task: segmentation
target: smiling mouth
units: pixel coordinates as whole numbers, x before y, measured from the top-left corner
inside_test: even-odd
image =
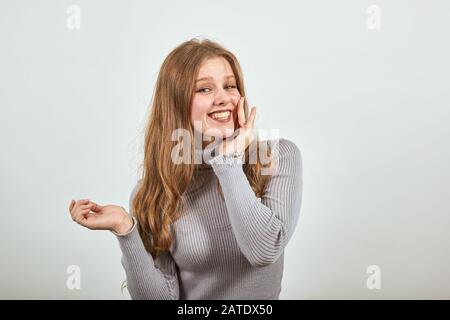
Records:
[[[216,121],[224,123],[229,121],[231,118],[232,113],[231,110],[223,110],[214,112],[208,114],[208,117]]]

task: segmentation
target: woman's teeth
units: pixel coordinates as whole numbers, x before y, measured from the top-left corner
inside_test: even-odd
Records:
[[[227,111],[223,112],[218,112],[208,115],[212,118],[216,120],[228,120],[228,119],[231,114],[231,112],[230,111]]]

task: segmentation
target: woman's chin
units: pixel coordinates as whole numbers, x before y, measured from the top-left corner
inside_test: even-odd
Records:
[[[207,124],[208,131],[210,130],[216,134],[219,134],[219,131],[223,139],[227,138],[233,135],[234,131],[235,131],[235,127],[233,119],[225,123],[221,124],[219,124],[215,121],[211,119],[208,119]]]

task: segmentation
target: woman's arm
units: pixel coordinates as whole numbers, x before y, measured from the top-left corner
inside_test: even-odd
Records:
[[[175,263],[169,252],[155,259],[146,251],[138,230],[138,223],[132,211],[132,202],[139,183],[138,183],[131,193],[129,205],[131,215],[133,219],[133,227],[125,234],[119,234],[112,232],[117,236],[122,253],[122,257],[121,261],[126,273],[128,289],[132,299],[179,300],[179,290],[178,277]]]
[[[269,182],[265,193],[261,199],[256,197],[243,170],[242,164],[223,164],[222,154],[209,161],[215,173],[219,180],[224,196],[231,225],[241,251],[253,266],[264,266],[276,261],[283,251],[294,231],[300,213],[302,192],[302,162],[300,150],[293,142],[285,139],[280,139],[273,147],[277,148],[279,158],[278,167]]]

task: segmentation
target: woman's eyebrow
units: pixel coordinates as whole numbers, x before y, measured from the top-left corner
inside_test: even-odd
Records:
[[[195,81],[198,82],[204,80],[211,80],[214,78],[210,77],[202,77],[204,78],[200,78]],[[236,78],[235,77],[234,75],[227,75],[229,76],[225,76],[224,79],[232,78]]]

